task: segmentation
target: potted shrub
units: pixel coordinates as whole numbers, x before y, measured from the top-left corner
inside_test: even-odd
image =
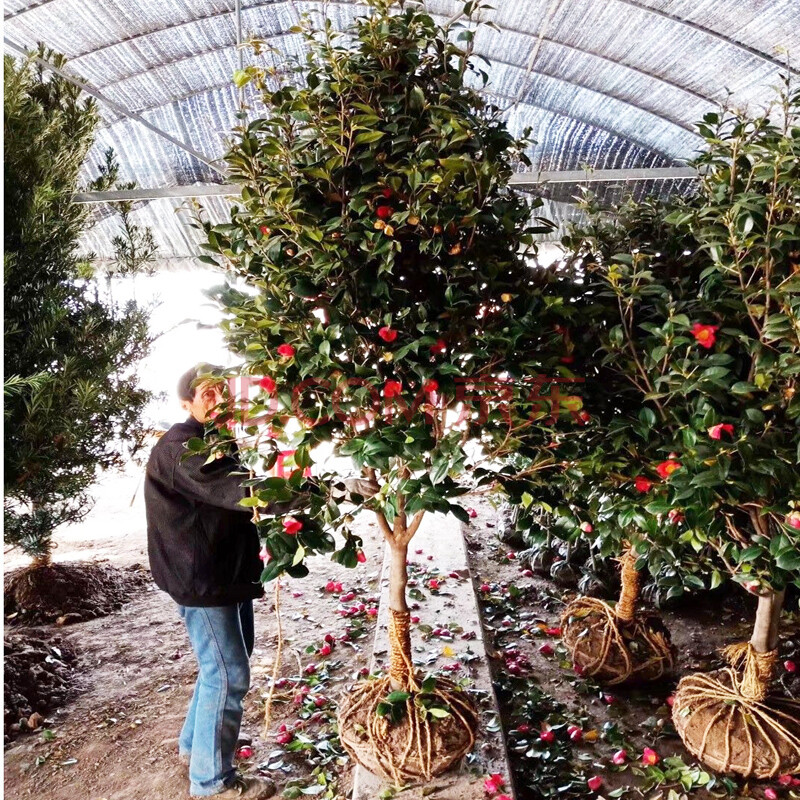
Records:
[[[372,498],[358,497],[355,509],[342,510],[332,498],[315,488],[307,507],[287,517],[259,521],[266,553],[265,582],[283,573],[302,576],[307,553],[333,548],[333,530],[345,537],[336,559],[355,566],[360,542],[349,530],[355,512],[372,511],[390,549],[390,674],[361,683],[340,702],[340,739],[363,766],[400,784],[427,779],[457,762],[472,746],[478,717],[468,694],[446,679],[420,676],[413,665],[406,594],[408,545],[427,512],[453,513],[466,522],[468,514],[455,500],[469,488],[464,476],[474,464],[468,444],[479,444],[480,458],[490,461],[514,448],[520,431],[533,424],[527,402],[511,402],[523,378],[548,366],[532,346],[534,288],[523,252],[532,240],[531,205],[507,187],[517,160],[526,163],[522,147],[465,80],[469,72],[482,76],[470,57],[471,30],[440,27],[419,5],[370,0],[370,16],[358,18],[346,37],[304,28],[309,58],[297,69],[298,85],[267,90],[268,74],[252,66],[236,77],[259,85],[266,114],[239,128],[227,158],[231,179],[243,187],[228,224],[206,227],[208,261],[225,264],[247,287],[220,290],[230,345],[245,358],[244,373],[261,376],[262,393],[249,415],[262,416],[271,403],[271,424],[279,431],[281,414],[297,417],[303,425],[292,441],[297,468],[311,466],[313,446],[331,440],[338,455],[348,456],[378,491]],[[304,488],[299,468],[286,480],[251,480],[255,508]],[[264,426],[244,421],[250,451],[265,443]],[[465,4],[468,19],[478,4]]]

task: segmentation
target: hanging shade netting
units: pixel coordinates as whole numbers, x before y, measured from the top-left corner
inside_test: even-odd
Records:
[[[763,107],[788,68],[788,54],[800,52],[800,4],[795,0],[504,0],[483,15],[498,27],[478,27],[474,52],[489,59],[487,95],[502,111],[514,134],[531,127],[533,172],[683,168],[702,143],[692,124],[728,98],[738,106]],[[265,51],[262,62],[281,68],[281,54],[302,55],[303,38],[291,30],[307,12],[318,21],[326,14],[339,29],[367,10],[363,3],[242,0],[239,14],[234,0],[5,0],[5,52],[35,49],[39,41],[70,58],[67,71],[81,78],[111,103],[98,103],[104,120],[84,170],[87,181],[96,175],[106,149],[113,148],[121,165],[122,178],[149,189],[224,182],[225,138],[235,123],[241,97],[231,81],[242,53],[245,65],[255,56],[236,47],[237,37],[263,39],[275,52]],[[177,210],[185,202],[178,197],[148,200],[137,207],[136,222],[152,227],[162,261],[190,263],[197,254],[197,236]],[[541,214],[562,225],[577,216],[574,201],[579,186],[574,182],[524,188],[546,198]],[[602,187],[601,196],[610,202],[626,193],[667,195],[692,192],[693,180],[673,178],[656,181],[620,181]],[[116,220],[99,205],[84,246],[102,258],[110,256]],[[458,15],[464,0],[427,0],[428,10],[441,22]],[[219,196],[202,200],[211,219],[224,219],[228,201]],[[137,115],[194,152],[189,152],[122,112]],[[243,100],[258,114],[256,98],[245,89]],[[273,83],[292,79],[279,71]]]

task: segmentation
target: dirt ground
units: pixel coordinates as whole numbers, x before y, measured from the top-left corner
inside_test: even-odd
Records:
[[[188,796],[188,781],[177,755],[176,741],[192,691],[197,666],[174,601],[152,584],[113,615],[55,629],[77,653],[78,694],[71,702],[48,717],[43,727],[53,734],[30,733],[17,740],[5,752],[5,797],[45,797],[49,800],[173,800]],[[367,525],[361,531],[368,563],[351,571],[325,559],[314,560],[309,577],[301,582],[283,581],[280,601],[284,632],[284,654],[281,672],[287,682],[274,695],[272,737],[263,737],[264,698],[273,666],[277,630],[272,589],[256,605],[256,640],[252,663],[253,685],[245,701],[244,731],[252,737],[253,756],[240,763],[244,771],[256,770],[259,764],[280,767],[264,771],[283,787],[288,781],[307,778],[315,767],[326,760],[314,747],[277,758],[275,731],[281,724],[296,724],[310,704],[294,702],[308,685],[311,697],[336,696],[369,660],[374,622],[364,612],[346,618],[335,613],[342,605],[337,598],[354,592],[349,608],[375,597],[382,550],[377,535]],[[147,563],[143,503],[140,491],[129,505],[139,478],[133,474],[106,477],[97,505],[83,524],[57,535],[56,560],[95,560],[120,566]],[[332,713],[332,704],[321,707],[319,720],[300,723],[310,740],[324,740],[324,727]],[[328,658],[305,652],[308,646],[318,651],[326,633],[338,639],[350,630],[350,640],[337,642]],[[342,794],[348,792],[351,766],[333,759]],[[329,593],[323,588],[329,580],[343,583],[343,592]],[[6,558],[5,569],[24,564],[24,558]],[[319,665],[312,677],[306,671],[310,664]]]
[[[566,594],[548,582],[523,574],[523,567],[496,538],[496,512],[485,498],[469,499],[479,514],[465,530],[475,586],[492,585],[481,603],[495,684],[501,701],[501,720],[509,743],[518,799],[586,796],[585,776],[601,774],[611,798],[635,787],[649,800],[734,795],[764,796],[716,781],[704,789],[654,781],[651,774],[631,764],[620,770],[609,769],[610,755],[623,744],[635,752],[652,746],[662,759],[672,756],[693,763],[671,731],[667,701],[675,681],[644,691],[603,691],[573,674],[561,643],[544,630],[557,624]],[[77,694],[64,707],[48,716],[42,729],[19,737],[5,752],[5,789],[7,798],[44,797],[50,800],[173,800],[188,796],[188,782],[177,756],[176,741],[195,678],[195,663],[183,625],[170,598],[150,584],[114,615],[51,630],[58,633],[77,654]],[[308,579],[284,582],[280,596],[285,651],[269,737],[263,734],[264,701],[273,664],[277,632],[272,590],[256,604],[256,649],[252,660],[253,686],[246,700],[244,729],[252,738],[252,755],[240,761],[243,769],[271,775],[290,798],[309,788],[323,797],[346,797],[350,787],[352,767],[330,736],[336,697],[370,660],[382,549],[377,532],[364,521],[360,530],[368,563],[350,571],[322,558],[312,560]],[[147,563],[143,502],[136,472],[104,478],[97,506],[84,523],[57,535],[56,559],[98,561],[121,567]],[[747,636],[752,615],[748,597],[721,604],[695,603],[664,615],[679,651],[679,673],[715,664],[717,646]],[[578,741],[552,763],[530,762],[531,742],[548,714],[579,721],[584,733],[600,732],[596,741]],[[785,657],[799,654],[797,616],[788,619],[782,645]],[[326,634],[335,641],[328,656],[319,655]],[[12,552],[4,564],[7,570],[25,562]],[[522,664],[519,676],[509,675],[508,663]],[[341,591],[325,591],[328,581],[343,583]],[[779,798],[793,797],[778,786]]]

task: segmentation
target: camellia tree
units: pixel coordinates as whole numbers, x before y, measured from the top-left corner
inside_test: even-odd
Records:
[[[507,187],[516,161],[526,162],[522,148],[467,80],[468,73],[482,78],[470,59],[471,31],[461,27],[440,28],[420,5],[371,0],[369,16],[357,19],[347,36],[305,28],[308,59],[297,67],[298,85],[267,90],[268,73],[254,65],[236,75],[238,82],[255,81],[269,113],[238,129],[227,159],[231,179],[242,185],[242,199],[225,225],[206,225],[208,261],[223,263],[247,286],[220,290],[228,342],[245,359],[244,374],[259,377],[260,395],[245,409],[226,410],[218,419],[224,444],[226,423],[241,422],[240,453],[254,471],[261,452],[269,465],[275,454],[268,437],[280,434],[287,415],[302,423],[291,443],[297,468],[287,480],[252,478],[250,505],[257,508],[308,490],[308,504],[291,515],[259,520],[266,562],[262,579],[305,574],[304,556],[334,549],[333,531],[344,535],[344,544],[333,557],[354,566],[361,544],[348,528],[356,511],[372,511],[390,549],[390,668],[387,677],[363,682],[340,703],[340,735],[345,746],[364,766],[400,784],[427,779],[457,762],[472,747],[477,716],[467,693],[442,678],[420,677],[413,667],[406,596],[408,546],[427,512],[452,513],[465,521],[469,515],[455,500],[467,490],[471,443],[488,462],[513,449],[522,431],[536,424],[537,386],[524,378],[557,369],[558,355],[540,347],[534,312],[541,301],[523,251],[532,242],[531,205]],[[328,440],[375,484],[376,493],[345,512],[323,491],[300,474],[312,464],[312,447]],[[469,19],[478,6],[468,2],[463,9]]]
[[[124,464],[126,443],[136,447],[142,435],[141,414],[151,395],[139,386],[135,365],[147,353],[150,343],[146,311],[134,305],[113,308],[99,300],[90,283],[82,279],[86,268],[78,254],[78,240],[87,223],[87,208],[71,201],[99,119],[93,100],[86,100],[72,84],[39,68],[33,61],[4,58],[5,276],[5,409],[4,500],[5,542],[22,547],[34,560],[32,568],[18,573],[6,588],[7,599],[24,609],[34,608],[57,591],[59,576],[70,568],[50,563],[52,533],[59,524],[79,521],[92,507],[87,492],[100,470]],[[59,67],[64,60],[56,54],[46,54]]]
[[[659,486],[672,468],[670,456],[681,434],[660,391],[666,343],[674,339],[692,301],[693,287],[701,269],[692,236],[664,222],[670,208],[653,201],[632,201],[604,211],[589,195],[583,205],[588,220],[566,237],[567,263],[549,290],[563,302],[549,304],[551,323],[563,339],[564,355],[571,371],[583,381],[576,385],[583,427],[554,432],[553,450],[558,457],[558,469],[534,472],[529,482],[510,481],[531,513],[543,514],[549,535],[589,549],[595,558],[621,557],[621,592],[615,605],[590,596],[579,597],[567,607],[561,624],[576,670],[609,685],[659,680],[673,668],[674,654],[669,635],[656,611],[639,608],[641,572],[646,569],[668,597],[705,586],[699,575],[705,543],[682,538],[676,525],[678,518],[658,498]],[[558,578],[558,568],[572,569],[563,559],[552,566],[551,573]],[[531,460],[542,450],[534,436]]]
[[[665,355],[670,367],[663,387],[684,426],[683,446],[677,449],[665,499],[690,535],[707,537],[737,581],[759,597],[751,641],[726,649],[732,667],[706,675],[689,675],[680,681],[673,708],[674,723],[688,748],[713,768],[761,778],[800,771],[800,703],[768,693],[776,665],[780,610],[788,584],[800,585],[800,396],[797,391],[800,372],[800,93],[789,85],[774,106],[755,118],[730,111],[706,116],[701,128],[709,147],[696,163],[703,173],[698,203],[672,214],[669,221],[699,240],[708,263],[701,276],[698,313],[682,326],[682,341],[674,340]]]

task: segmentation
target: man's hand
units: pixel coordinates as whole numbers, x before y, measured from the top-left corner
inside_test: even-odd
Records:
[[[367,499],[372,497],[380,491],[380,486],[377,481],[360,478],[349,478],[334,482],[331,486],[331,495],[334,499],[341,500],[349,500],[352,502],[357,502],[350,496],[357,495]]]

